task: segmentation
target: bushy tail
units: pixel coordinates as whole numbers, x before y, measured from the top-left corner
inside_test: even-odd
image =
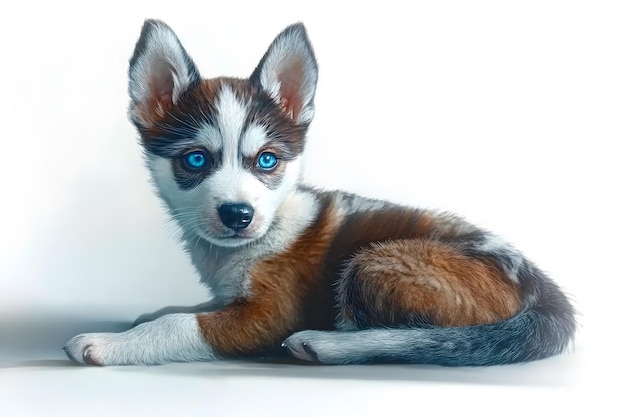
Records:
[[[472,366],[495,365],[531,361],[549,357],[564,352],[571,342],[575,329],[574,317],[568,314],[563,315],[545,311],[537,306],[510,319],[495,324],[456,328],[406,329],[381,329],[389,338],[402,340],[404,347],[397,350],[391,349],[380,356],[381,360],[396,360],[417,363],[425,363],[449,366]]]
[[[555,284],[546,278],[534,283],[533,289],[527,293],[525,308],[514,317],[497,323],[463,327],[375,328],[344,332],[326,332],[306,331],[297,333],[286,340],[286,345],[296,357],[331,364],[367,363],[376,362],[400,362],[443,365],[448,366],[481,366],[507,364],[542,359],[564,352],[572,342],[576,328],[575,312],[568,300]]]

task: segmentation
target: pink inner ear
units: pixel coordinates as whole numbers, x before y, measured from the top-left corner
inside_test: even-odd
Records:
[[[150,98],[147,103],[147,107],[146,111],[150,115],[152,119],[159,116],[163,116],[173,104],[174,77],[174,71],[172,67],[166,63],[162,62],[153,64],[153,71],[151,75],[149,83],[150,93]]]
[[[303,105],[302,88],[304,73],[304,67],[301,59],[293,59],[287,63],[286,63],[278,75],[278,79],[280,83],[280,88],[281,104],[290,117],[297,120]]]

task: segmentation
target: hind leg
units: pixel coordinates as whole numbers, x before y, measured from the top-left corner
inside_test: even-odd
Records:
[[[361,251],[347,264],[338,283],[336,294],[340,308],[338,327],[343,329],[388,326],[426,325],[443,326],[464,326],[493,323],[510,317],[520,310],[520,298],[515,284],[500,270],[494,266],[473,258],[442,242],[419,240],[406,240],[377,244]]]
[[[471,257],[442,242],[419,240],[403,240],[376,244],[357,253],[344,268],[336,288],[336,296],[340,310],[337,325],[342,334],[330,332],[307,331],[296,333],[286,340],[285,344],[296,357],[307,360],[318,360],[323,363],[345,363],[344,353],[352,356],[351,362],[355,361],[355,351],[364,352],[368,348],[362,343],[369,343],[361,329],[381,327],[465,326],[498,322],[514,315],[522,306],[516,286],[503,271],[488,263]]]

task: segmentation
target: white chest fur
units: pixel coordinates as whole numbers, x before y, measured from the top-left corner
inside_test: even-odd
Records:
[[[250,296],[250,271],[256,263],[265,258],[285,250],[290,246],[315,219],[319,210],[319,203],[316,197],[312,192],[297,190],[292,193],[278,209],[273,224],[262,238],[245,246],[232,248],[216,246],[195,236],[184,235],[185,246],[191,257],[191,261],[200,275],[201,281],[211,289],[213,296],[223,304],[227,304],[236,298]]]

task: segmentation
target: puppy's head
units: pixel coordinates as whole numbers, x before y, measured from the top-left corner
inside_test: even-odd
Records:
[[[138,130],[156,187],[176,220],[187,234],[200,237],[216,245],[232,247],[248,243],[264,235],[271,225],[280,206],[299,181],[301,173],[301,155],[304,149],[306,131],[314,113],[313,101],[317,82],[317,64],[303,24],[291,25],[277,36],[249,79],[222,78],[202,79],[194,63],[170,28],[161,21],[147,20],[144,25],[129,66],[130,119]]]

